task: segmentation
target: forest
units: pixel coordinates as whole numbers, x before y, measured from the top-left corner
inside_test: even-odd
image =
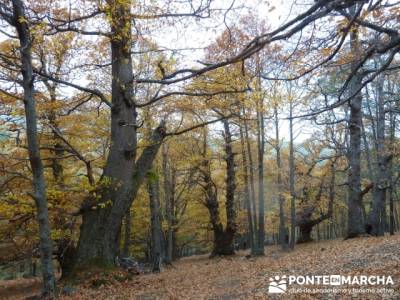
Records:
[[[0,299],[276,299],[288,289],[287,299],[400,299],[400,246],[400,184],[400,2],[393,0],[251,0],[1,0],[0,5]],[[342,276],[342,288],[348,286],[347,276],[366,276],[365,283],[356,284],[361,291],[346,290],[329,298],[323,292],[296,291],[305,275]],[[370,282],[378,278],[378,286]]]

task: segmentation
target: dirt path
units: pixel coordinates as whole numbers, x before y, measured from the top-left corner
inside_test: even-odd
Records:
[[[210,259],[206,256],[198,256],[182,259],[159,274],[151,274],[136,276],[129,280],[116,280],[102,284],[94,288],[90,281],[86,282],[79,286],[73,296],[69,297],[65,296],[60,299],[105,299],[109,300],[138,299],[241,299],[400,299],[400,235],[382,238],[368,237],[344,241],[338,240],[298,245],[294,251],[288,252],[282,252],[276,246],[266,247],[266,253],[265,257],[246,259],[246,252],[240,252],[235,257]],[[334,275],[351,276],[360,275],[391,276],[394,281],[394,286],[378,286],[373,288],[387,287],[393,289],[394,293],[360,294],[311,294],[307,293],[278,295],[268,294],[269,277],[288,275]],[[23,292],[28,287],[21,287]],[[22,292],[17,294],[18,298]]]

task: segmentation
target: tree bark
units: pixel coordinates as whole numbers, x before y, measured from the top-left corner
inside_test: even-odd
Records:
[[[296,205],[295,182],[295,168],[294,147],[293,124],[293,103],[291,100],[289,103],[289,133],[290,137],[289,146],[289,184],[291,199],[291,222],[290,235],[289,248],[294,249],[296,238]]]
[[[362,135],[364,146],[365,158],[367,163],[368,175],[370,181],[374,181],[375,176],[374,173],[372,166],[371,152],[369,146],[365,128],[363,120],[361,124],[362,126]]]
[[[172,190],[173,188],[171,181],[171,173],[168,164],[168,151],[167,144],[163,144],[162,149],[162,159],[163,181],[164,179],[163,186],[164,190],[165,206],[167,222],[167,226],[166,251],[165,264],[171,264],[173,259],[174,245],[174,240],[173,233],[174,235],[173,227],[174,219],[173,221],[174,212],[173,214],[174,209],[173,205],[174,199],[173,200],[174,195]]]
[[[213,248],[211,255],[211,257],[223,255],[234,255],[234,236],[236,231],[235,214],[233,203],[233,199],[226,199],[227,225],[225,230],[220,218],[219,203],[218,204],[217,188],[212,179],[211,174],[211,168],[209,159],[207,157],[207,136],[205,132],[204,136],[203,147],[203,162],[200,171],[202,175],[203,186],[205,193],[205,205],[209,212],[210,221],[214,235]],[[227,174],[227,188],[229,185],[232,190],[227,193],[227,197],[233,197],[234,193],[234,182],[229,182],[233,179],[228,177],[232,176]],[[233,159],[233,152],[232,155],[227,154],[227,159]],[[230,146],[225,145],[225,150],[229,153],[230,150],[227,150]],[[232,167],[227,164],[227,170]],[[224,128],[226,130],[225,125]]]
[[[256,200],[255,183],[254,166],[252,150],[250,140],[249,134],[249,130],[246,119],[244,122],[245,135],[247,150],[249,161],[249,171],[250,193],[250,200],[252,204],[253,225],[254,227],[253,248],[252,246],[251,251],[252,254],[256,254],[258,245],[258,226],[257,217]]]
[[[31,36],[28,23],[26,19],[22,0],[12,0],[13,10],[13,24],[16,28],[20,43],[20,47],[21,63],[22,67],[21,72],[23,77],[24,103],[26,123],[28,151],[30,163],[33,175],[33,184],[34,192],[33,196],[36,206],[39,229],[39,237],[43,283],[43,295],[47,297],[53,297],[55,292],[56,282],[54,274],[53,259],[53,248],[51,236],[51,231],[48,212],[44,171],[42,161],[40,155],[37,126],[36,103],[34,97],[34,81],[31,51]]]
[[[393,169],[393,160],[391,160],[389,166],[389,185],[390,183],[389,190],[389,217],[390,235],[394,235],[395,229],[394,207],[394,190]],[[395,136],[395,130],[396,126],[395,117],[392,111],[390,113],[390,146],[391,154],[393,155],[394,150]]]
[[[150,204],[151,220],[151,236],[152,270],[154,272],[161,272],[162,256],[162,250],[161,246],[162,232],[160,220],[160,210],[159,189],[159,185],[158,174],[154,171],[148,173],[147,178],[147,185],[149,197]]]
[[[123,257],[129,257],[130,255],[131,235],[132,218],[130,209],[129,207],[125,215],[125,220],[124,229],[125,227],[124,236],[124,241],[122,253]]]
[[[223,123],[224,127],[225,152],[226,170],[226,202],[225,202],[227,221],[225,232],[228,236],[232,236],[227,240],[228,244],[231,237],[232,240],[232,249],[233,247],[233,239],[236,232],[237,227],[236,220],[235,199],[236,181],[234,153],[232,147],[232,136],[229,125],[228,120],[224,119]]]
[[[329,198],[328,207],[326,213],[321,213],[319,217],[312,219],[313,213],[316,207],[308,207],[304,208],[302,213],[300,214],[299,219],[296,223],[299,227],[299,237],[297,243],[304,243],[312,241],[311,233],[314,226],[315,226],[326,220],[331,218],[333,214],[333,206],[335,195],[335,187],[336,181],[335,164],[337,159],[336,158],[332,160],[330,167],[330,174],[331,172],[329,187],[329,191],[328,200]],[[322,195],[324,182],[322,181],[317,195],[314,203],[320,202]],[[327,233],[328,239],[330,235],[329,227]]]
[[[276,141],[275,148],[276,153],[277,175],[278,196],[279,206],[279,242],[283,250],[286,250],[288,247],[288,235],[286,230],[285,221],[285,217],[284,206],[285,208],[283,193],[282,171],[281,158],[280,140],[279,133],[279,127],[278,110],[277,105],[274,106],[275,128],[275,137]]]
[[[348,151],[348,156],[349,167],[348,176],[348,219],[347,238],[354,238],[365,232],[362,220],[362,206],[361,183],[361,174],[360,170],[361,154],[361,138],[362,116],[361,105],[362,107],[362,96],[361,92],[355,93],[362,87],[362,76],[358,71],[352,78],[349,87],[349,95],[352,97],[349,103],[350,107],[349,132],[350,140],[350,147]],[[353,30],[350,34],[350,43],[353,55],[357,58],[361,57],[360,54],[360,48],[358,34],[357,30]],[[356,67],[358,63],[358,59],[354,59],[352,68]]]
[[[253,219],[255,218],[255,214],[253,214],[253,208],[252,206],[253,204],[250,198],[251,197],[250,192],[249,181],[248,164],[246,155],[244,135],[242,126],[240,126],[241,153],[242,155],[243,178],[244,184],[244,195],[246,208],[247,212],[248,228],[248,239],[249,245],[253,250],[254,248],[254,230]]]
[[[312,224],[308,223],[303,224],[299,225],[299,237],[297,241],[298,244],[305,243],[313,241],[311,234],[313,228]]]
[[[366,226],[367,233],[375,235],[383,235],[385,230],[386,218],[385,209],[386,191],[389,186],[388,179],[388,164],[390,160],[385,152],[385,109],[383,91],[384,77],[380,76],[377,81],[377,100],[376,145],[377,176],[375,178],[372,207]]]
[[[258,231],[257,242],[258,242],[256,255],[264,255],[265,228],[264,188],[264,157],[265,147],[264,124],[263,99],[260,99],[259,106],[257,112],[257,121],[258,123],[257,130],[258,162]]]
[[[82,208],[82,222],[75,263],[76,269],[92,265],[103,267],[115,265],[115,258],[119,247],[118,242],[123,218],[136,196],[139,188],[143,181],[155,158],[161,143],[165,135],[165,127],[163,123],[154,130],[149,145],[145,147],[139,159],[135,162],[137,145],[136,122],[137,117],[132,82],[134,78],[132,69],[131,48],[131,24],[130,1],[115,1],[109,0],[111,30],[114,36],[110,38],[111,48],[112,80],[111,141],[109,153],[99,186],[96,190],[96,195],[89,195]]]
[[[119,184],[112,182],[99,191],[101,197],[100,201],[87,201],[86,205],[81,209],[83,213],[82,218],[81,232],[78,244],[75,266],[82,267],[93,265],[100,267],[105,267],[114,265],[119,245],[119,235],[123,218],[135,199],[140,186],[143,182],[149,169],[156,156],[158,150],[165,134],[165,129],[163,124],[162,124],[154,130],[151,140],[153,143],[145,148],[136,163],[132,167],[132,174]]]

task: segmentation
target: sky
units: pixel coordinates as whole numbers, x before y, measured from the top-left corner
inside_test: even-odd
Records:
[[[172,28],[167,26],[164,31],[163,29],[153,32],[151,37],[162,47],[180,49],[186,49],[203,48],[211,44],[225,29],[238,21],[241,17],[249,14],[258,15],[260,19],[266,19],[272,30],[285,22],[290,15],[290,8],[292,1],[274,0],[265,1],[253,0],[222,0],[217,0],[212,2],[212,9],[220,9],[225,12],[234,3],[233,8],[224,16],[219,17],[217,21],[213,21],[209,19],[204,19],[189,23],[187,22],[176,25]],[[196,65],[196,60],[203,55],[202,49],[196,51],[181,51],[181,54],[188,56],[185,60],[189,64]]]
[[[203,48],[211,44],[226,28],[226,24],[220,20],[219,22],[213,23],[208,20],[203,20],[198,23],[185,24],[173,30],[168,29],[160,32],[153,37],[161,47],[169,48],[184,49]],[[226,22],[228,26],[235,23],[240,17],[248,14],[257,15],[261,19],[265,19],[272,30],[277,28],[294,16],[296,12],[296,8],[292,7],[293,1],[274,0],[264,1],[251,0],[249,1],[235,1],[233,8],[226,16]],[[294,136],[296,139],[296,143],[300,143],[310,138],[313,131],[312,127],[303,122],[294,121]],[[180,62],[190,67],[197,66],[201,67],[196,61],[204,56],[204,51],[201,49],[193,51],[180,51]],[[280,122],[280,136],[285,141],[289,141],[289,122],[283,118]],[[232,1],[222,0],[217,0],[213,5],[214,8],[223,8],[224,11],[231,6]],[[267,126],[267,136],[271,138],[275,136],[275,130],[272,126]],[[221,124],[214,124],[213,129],[218,131],[223,129]],[[285,111],[281,113],[285,116]],[[242,7],[244,3],[245,7]]]
[[[292,5],[293,1],[273,0],[266,1],[256,0],[217,0],[212,2],[212,9],[219,9],[224,13],[229,7],[233,8],[226,14],[221,16],[215,21],[208,19],[202,19],[188,22],[186,21],[172,25],[166,24],[166,26],[152,32],[151,38],[156,41],[161,48],[176,49],[192,49],[178,51],[178,55],[180,64],[191,67],[195,66],[200,67],[199,61],[204,57],[204,48],[211,44],[227,27],[237,22],[243,16],[250,14],[256,16],[260,19],[265,19],[272,30],[278,27],[289,19],[293,17],[296,12]],[[310,137],[311,127],[300,124],[295,124],[295,134],[297,143],[303,141]],[[287,141],[289,134],[288,122],[285,120],[281,120],[280,136]],[[268,136],[274,136],[274,132],[267,132]],[[0,41],[4,39],[4,35],[0,35]],[[219,125],[214,125],[214,129],[219,129]],[[68,94],[69,87],[64,91]],[[268,125],[267,130],[273,130]],[[71,94],[75,92],[71,90]]]

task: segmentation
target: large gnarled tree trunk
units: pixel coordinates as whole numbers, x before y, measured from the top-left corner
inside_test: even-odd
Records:
[[[214,245],[211,257],[222,255],[234,255],[234,238],[236,231],[236,214],[234,204],[234,196],[236,185],[235,180],[234,159],[234,155],[231,144],[232,142],[231,134],[228,121],[224,119],[224,131],[226,163],[227,172],[226,183],[226,200],[225,198],[226,214],[227,220],[225,230],[221,220],[217,192],[217,188],[212,180],[211,175],[210,162],[207,156],[207,137],[205,132],[204,138],[203,151],[204,159],[200,170],[202,174],[205,194],[205,205],[209,211],[210,219],[214,235]]]
[[[153,133],[152,145],[146,147],[141,156],[135,163],[127,158],[125,168],[119,163],[120,172],[126,176],[122,178],[114,173],[115,177],[111,177],[111,182],[98,191],[100,194],[100,201],[88,201],[88,205],[83,208],[83,219],[75,263],[81,266],[89,265],[106,266],[114,265],[119,245],[119,236],[121,228],[122,220],[136,196],[140,186],[143,182],[159,149],[160,143],[164,136],[165,130],[161,124]]]
[[[110,12],[110,19],[111,31],[115,34],[110,38],[111,48],[112,76],[111,141],[110,150],[100,183],[95,195],[90,195],[82,209],[82,223],[75,261],[75,267],[88,265],[105,266],[114,265],[119,246],[119,238],[122,220],[137,194],[138,190],[154,160],[165,134],[164,123],[154,130],[149,145],[145,147],[139,159],[136,159],[137,136],[136,132],[137,128],[136,122],[137,116],[134,100],[134,93],[132,85],[133,75],[131,53],[131,26],[130,1],[111,1],[107,1]]]

